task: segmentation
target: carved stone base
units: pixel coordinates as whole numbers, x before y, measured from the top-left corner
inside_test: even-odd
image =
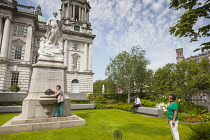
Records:
[[[46,108],[49,108],[41,102],[44,102],[44,99],[49,102],[49,98],[43,98],[44,92],[48,89],[56,90],[56,85],[60,85],[61,89],[64,93],[64,100],[65,98],[64,105],[64,115],[69,117],[70,113],[70,99],[66,93],[66,67],[61,64],[63,63],[59,62],[41,61],[38,61],[38,63],[34,65],[33,64],[33,69],[30,86],[28,96],[24,99],[23,103],[22,112],[21,118],[24,119],[50,117],[54,116],[55,112],[56,104],[57,103],[50,105],[50,112],[49,109],[46,114]],[[56,98],[52,95],[51,99]]]
[[[13,118],[5,124],[0,127],[0,134],[9,133],[27,132],[34,131],[46,130],[55,129],[66,128],[70,127],[83,126],[85,125],[85,120],[73,114],[70,115],[72,116],[69,116],[61,118],[45,118],[27,119],[21,119],[21,113],[20,115]]]

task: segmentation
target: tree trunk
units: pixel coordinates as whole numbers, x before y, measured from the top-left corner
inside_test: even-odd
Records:
[[[130,103],[130,93],[128,93],[128,103]]]

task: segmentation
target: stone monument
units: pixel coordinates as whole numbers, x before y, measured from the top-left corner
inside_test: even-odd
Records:
[[[33,69],[29,91],[28,96],[24,99],[22,109],[22,114],[15,117],[1,127],[0,128],[0,133],[11,133],[20,132],[33,131],[63,128],[77,126],[81,126],[85,125],[85,120],[75,115],[70,113],[71,108],[70,99],[67,94],[66,71],[67,68],[63,64],[64,57],[62,43],[62,25],[61,21],[56,18],[57,14],[56,12],[53,12],[54,17],[50,18],[47,23],[47,31],[45,37],[41,38],[40,48],[38,51],[39,55],[38,62],[33,65]],[[44,92],[48,89],[55,90],[56,85],[61,85],[61,88],[64,93],[64,113],[63,111],[64,117],[62,118],[52,118],[55,113],[56,104],[57,100],[54,95],[45,95]]]

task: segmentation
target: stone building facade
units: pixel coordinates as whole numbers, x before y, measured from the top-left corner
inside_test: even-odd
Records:
[[[185,61],[192,60],[196,60],[197,63],[200,63],[202,60],[203,59],[205,58],[210,60],[210,51],[207,51],[197,55],[189,57],[185,59],[184,54],[184,52],[182,51],[184,51],[182,46],[180,42],[178,42],[177,45],[176,53],[176,57],[177,63],[179,63],[183,60],[187,60]]]
[[[0,92],[7,92],[12,84],[17,84],[20,88],[20,92],[28,92],[29,88],[31,75],[32,71],[32,65],[36,63],[39,56],[37,51],[38,51],[40,42],[40,38],[45,36],[46,31],[45,26],[47,20],[42,16],[41,5],[36,8],[32,6],[27,6],[18,4],[16,0],[0,0]],[[89,21],[89,13],[91,8],[87,0],[61,0],[62,2],[60,12],[61,16],[61,20],[63,24],[63,37],[64,59],[64,65],[68,67],[67,72],[67,92],[69,93],[82,94],[86,95],[93,92],[93,81],[92,60],[92,49],[93,39],[96,37],[92,33],[91,25]]]

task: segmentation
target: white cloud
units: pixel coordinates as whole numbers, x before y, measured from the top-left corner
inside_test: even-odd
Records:
[[[153,0],[142,0],[144,5],[146,6],[152,3]]]
[[[148,68],[155,70],[161,67],[167,63],[176,63],[176,54],[175,50],[177,41],[179,41],[183,44],[185,57],[189,57],[190,55],[194,55],[193,50],[199,46],[199,42],[195,43],[189,43],[189,38],[178,38],[170,35],[169,31],[169,27],[173,26],[177,23],[178,18],[183,12],[183,10],[179,10],[169,9],[170,0],[141,0],[143,1],[135,0],[89,0],[91,7],[90,19],[92,26],[93,30],[93,34],[97,35],[94,41],[94,46],[95,50],[106,50],[107,54],[106,53],[107,58],[115,55],[123,50],[129,50],[132,46],[139,45],[147,51],[146,56],[151,62]],[[34,4],[40,4],[45,15],[49,17],[54,10],[58,11],[60,8],[61,0],[33,0]],[[93,69],[98,72],[96,79],[102,79],[100,78],[104,73],[104,67],[94,65]],[[197,27],[205,23],[202,19],[198,22]],[[93,64],[101,64],[99,59],[95,59]],[[109,59],[103,59],[103,64],[109,64]],[[94,52],[98,54],[102,54],[104,52]],[[32,0],[28,0],[31,2]]]
[[[157,3],[154,3],[152,7],[155,12],[159,12],[162,8],[162,4],[159,2],[155,2]]]

